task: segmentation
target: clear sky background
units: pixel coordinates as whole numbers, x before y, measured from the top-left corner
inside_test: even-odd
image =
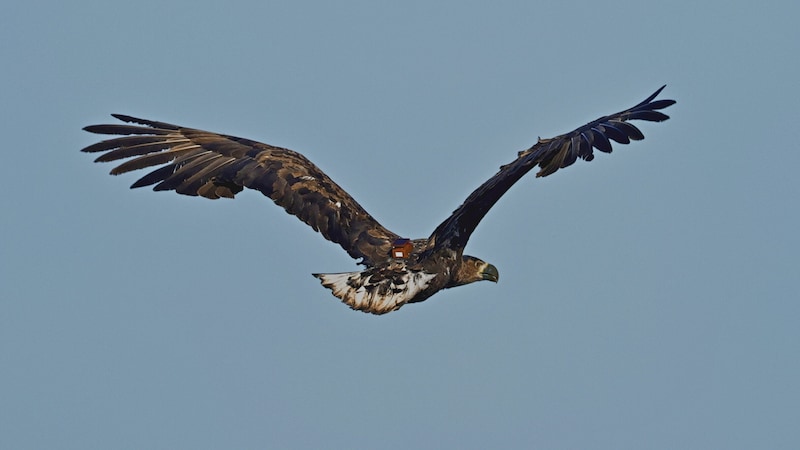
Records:
[[[10,2],[0,18],[0,97],[3,137],[0,263],[0,449],[436,448],[667,449],[800,448],[800,318],[797,105],[800,100],[800,9],[797,2],[692,1],[292,2],[141,1]],[[79,149],[98,140],[80,127],[112,121],[108,113],[123,113],[241,136],[298,150],[314,161],[387,227],[409,237],[426,237],[471,191],[540,136],[550,137],[637,103],[666,82],[663,97],[677,100],[666,123],[639,123],[647,138],[541,179],[526,176],[503,197],[474,233],[466,251],[498,266],[502,279],[441,292],[428,301],[379,317],[349,310],[309,274],[355,270],[349,256],[257,193],[246,192],[233,201],[212,201],[128,187],[141,173],[113,177]]]

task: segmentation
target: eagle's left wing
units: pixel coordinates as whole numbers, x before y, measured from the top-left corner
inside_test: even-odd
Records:
[[[115,175],[139,169],[158,167],[135,182],[131,188],[155,185],[153,190],[173,190],[181,194],[211,198],[232,197],[245,188],[256,189],[320,233],[327,239],[338,244],[352,256],[367,265],[386,258],[397,235],[382,226],[343,189],[299,152],[246,139],[122,115],[113,115],[128,124],[94,125],[83,128],[89,132],[122,136],[102,141],[84,148],[85,153],[103,152],[95,161],[103,162],[127,159],[110,172]]]
[[[529,149],[520,152],[516,160],[500,168],[499,172],[477,188],[454,213],[438,226],[431,236],[429,250],[440,248],[463,249],[475,228],[488,211],[510,187],[534,167],[539,166],[537,177],[547,176],[574,163],[579,158],[590,161],[594,158],[593,148],[609,154],[612,150],[610,139],[624,145],[633,140],[643,140],[644,136],[639,129],[629,123],[629,119],[662,122],[670,117],[658,111],[674,104],[675,100],[653,100],[666,87],[663,86],[643,101],[629,109],[597,119],[568,133],[549,139],[541,139]]]

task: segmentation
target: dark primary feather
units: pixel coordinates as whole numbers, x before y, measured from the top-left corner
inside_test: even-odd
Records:
[[[674,104],[674,100],[653,100],[665,87],[664,85],[646,99],[629,109],[597,119],[568,133],[549,139],[540,139],[530,148],[520,152],[516,160],[501,167],[500,171],[471,193],[461,206],[454,211],[452,215],[438,226],[431,236],[435,248],[463,249],[475,228],[488,211],[508,189],[534,167],[540,167],[536,177],[544,177],[572,164],[579,158],[590,161],[594,158],[593,148],[609,154],[612,150],[610,139],[621,144],[626,144],[633,140],[642,140],[644,136],[639,129],[626,121],[639,120],[660,122],[669,119],[667,115],[658,111]]]
[[[300,153],[246,139],[116,114],[115,118],[140,125],[113,124],[88,126],[84,130],[100,134],[123,135],[85,147],[83,152],[104,152],[95,161],[102,162],[128,159],[110,171],[114,174],[164,165],[143,176],[130,187],[134,188],[153,185],[155,190],[173,190],[182,194],[209,198],[232,197],[244,188],[258,190],[320,233],[327,239],[337,243],[354,258],[360,258],[367,265],[385,258],[396,235],[385,228],[370,215],[347,193]]]

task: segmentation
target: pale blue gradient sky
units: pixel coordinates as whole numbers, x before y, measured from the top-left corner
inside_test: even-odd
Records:
[[[0,449],[411,448],[686,448],[800,448],[800,322],[797,122],[800,39],[797,2],[653,2],[649,1],[363,2],[16,2],[5,6],[0,22],[3,147],[0,264]],[[115,177],[79,150],[97,139],[79,129],[118,112],[246,137],[302,151],[389,228],[409,237],[425,237],[478,185],[539,137],[552,136],[638,102],[666,82],[664,97],[678,100],[667,123],[640,125],[647,139],[543,179],[524,178],[496,205],[473,235],[467,251],[497,265],[502,280],[444,291],[428,301],[379,318],[349,311],[309,274],[354,270],[350,257],[255,192],[219,202],[128,188],[138,174]]]

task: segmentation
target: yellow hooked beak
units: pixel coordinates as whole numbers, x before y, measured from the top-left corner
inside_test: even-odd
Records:
[[[497,269],[493,264],[487,264],[483,269],[481,273],[483,280],[488,280],[496,283],[499,279],[499,273]]]

